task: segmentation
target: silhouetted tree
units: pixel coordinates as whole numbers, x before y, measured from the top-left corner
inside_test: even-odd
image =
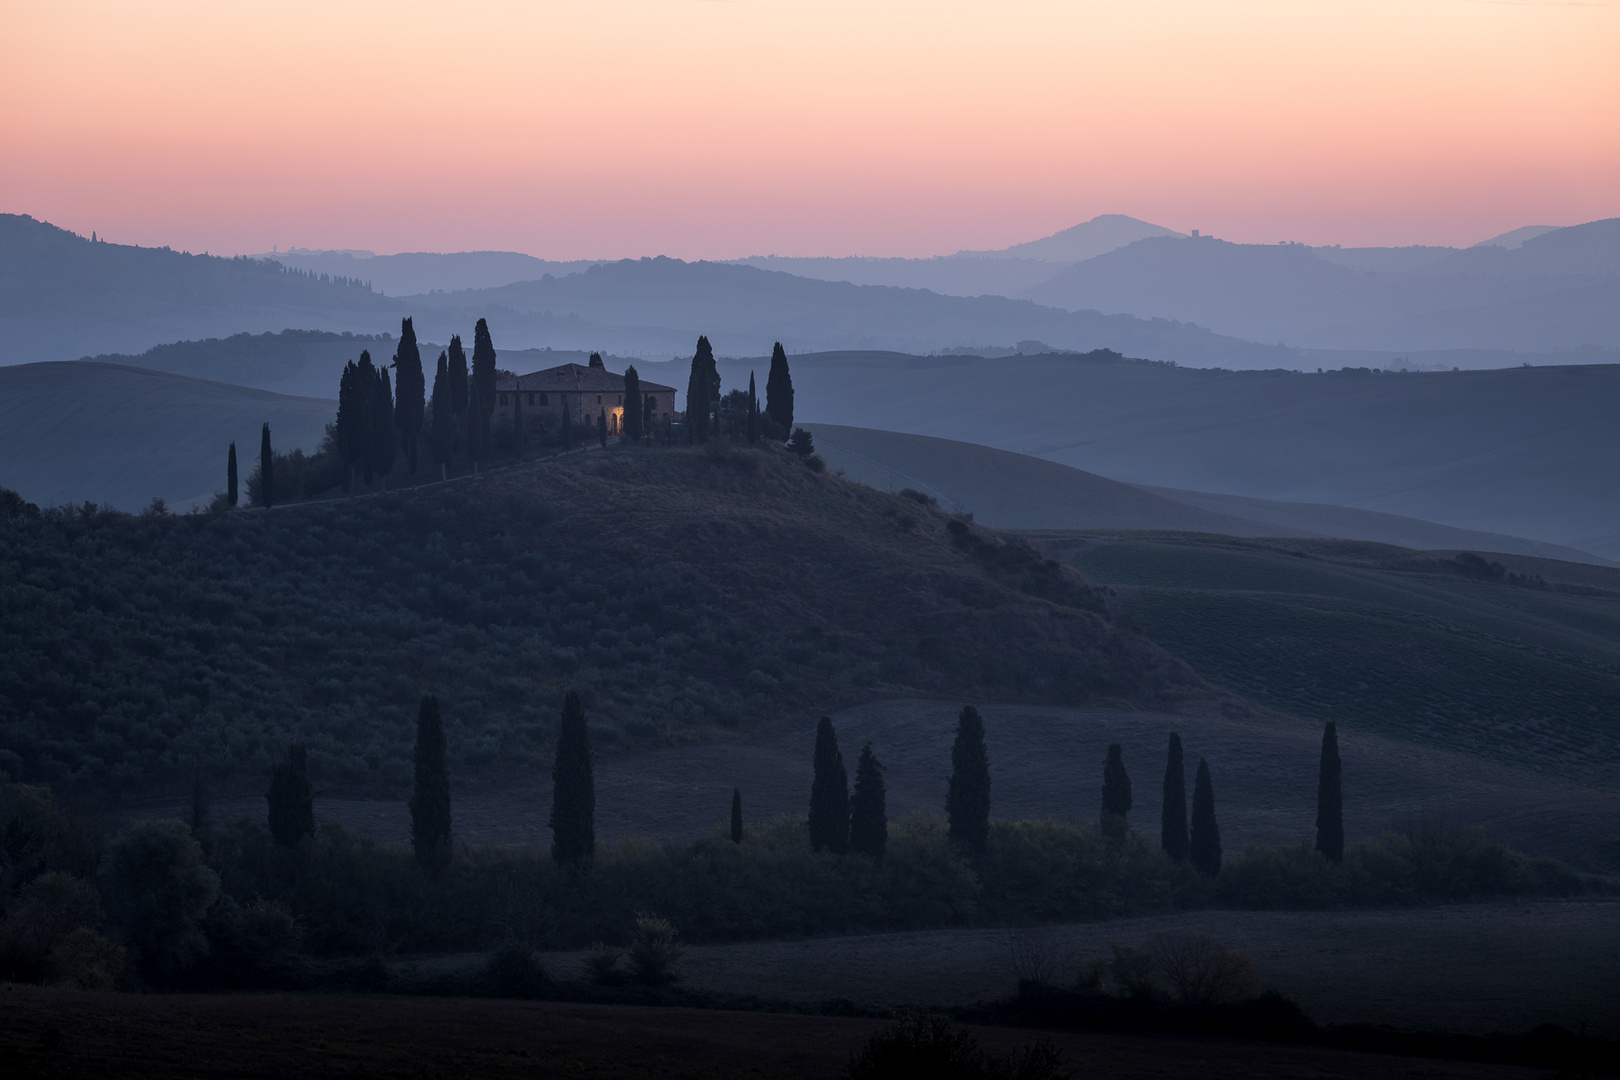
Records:
[[[984,850],[988,834],[990,798],[990,778],[982,719],[974,706],[968,705],[961,711],[952,754],[953,773],[950,779],[946,807],[950,838],[966,850],[977,853]]]
[[[400,340],[393,362],[395,371],[394,392],[394,422],[400,433],[409,475],[415,476],[418,464],[418,443],[425,412],[425,381],[419,348],[411,318],[403,318]]]
[[[688,442],[707,442],[719,399],[720,381],[711,346],[706,336],[700,336],[692,361],[687,391],[686,424]]]
[[[469,401],[469,378],[466,356],[459,335],[452,335],[448,350],[449,389],[452,415],[460,418],[467,412]]]
[[[1336,734],[1336,722],[1328,720],[1324,729],[1320,760],[1315,849],[1335,864],[1342,861],[1344,848],[1341,763]]]
[[[480,317],[475,327],[475,337],[471,371],[471,381],[477,388],[476,400],[481,411],[481,426],[486,440],[491,426],[496,402],[496,364],[497,356],[486,320]],[[488,452],[487,442],[483,449]]]
[[[639,442],[644,435],[642,397],[640,388],[639,375],[634,366],[628,366],[624,375],[624,403],[621,436],[632,442]]]
[[[605,413],[605,409],[599,409],[599,416],[597,425],[599,442],[602,448],[607,448],[608,428]]]
[[[263,506],[270,507],[274,504],[273,456],[269,423],[265,421],[262,428],[260,462],[260,500]]]
[[[398,435],[394,423],[394,404],[387,367],[378,370],[373,389],[371,438],[371,470],[382,479],[383,486],[386,491],[386,479],[394,464]]]
[[[1213,791],[1207,762],[1201,757],[1196,775],[1191,821],[1190,858],[1198,872],[1210,878],[1219,874],[1222,860],[1222,846],[1215,814]]]
[[[347,493],[351,489],[353,472],[356,466],[364,466],[369,429],[366,419],[366,396],[361,390],[361,376],[359,364],[350,360],[345,366],[341,375],[336,424],[336,443],[343,471],[343,490]],[[362,358],[369,367],[369,352],[362,352]]]
[[[813,764],[814,770],[809,819],[810,837],[813,850],[820,851],[824,848],[841,855],[848,850],[850,824],[848,778],[830,717],[822,717],[817,728]]]
[[[759,408],[754,375],[751,370],[748,393],[749,407],[746,423],[746,438],[749,444],[757,443],[761,435]]]
[[[234,441],[229,444],[227,468],[227,504],[232,507],[237,506],[239,498],[238,469],[236,449]]]
[[[813,434],[806,429],[800,427],[794,429],[786,444],[789,451],[802,458],[807,458],[815,453]]]
[[[432,395],[432,418],[431,445],[434,461],[441,465],[441,479],[447,479],[447,466],[453,453],[453,417],[450,396],[450,382],[446,352],[442,351],[437,363]]]
[[[409,804],[412,822],[412,844],[418,862],[428,873],[436,873],[448,864],[451,856],[451,812],[445,737],[439,703],[435,696],[424,694],[419,706],[414,754],[415,773],[413,794]]]
[[[765,411],[784,437],[793,430],[794,404],[794,392],[786,354],[781,342],[777,342],[773,349],[771,364],[767,379]]]
[[[355,460],[361,467],[364,484],[368,487],[373,483],[375,456],[373,452],[376,423],[374,417],[376,395],[375,391],[378,372],[367,350],[363,350],[354,375],[355,428],[354,432]]]
[[[1161,846],[1170,857],[1179,862],[1187,859],[1189,846],[1182,742],[1174,731],[1169,737],[1167,762],[1164,776],[1161,831]]]
[[[851,801],[849,843],[850,849],[860,853],[880,857],[885,853],[887,840],[886,789],[883,775],[884,767],[872,752],[870,742],[864,746],[858,761],[853,796]]]
[[[306,748],[300,743],[289,747],[286,760],[274,767],[267,796],[269,828],[275,841],[284,847],[296,847],[305,837],[314,835],[313,798],[312,786],[309,779]]]
[[[733,797],[731,806],[730,827],[730,837],[733,843],[741,844],[743,836],[743,816],[740,789],[734,787]]]
[[[592,753],[586,720],[578,693],[570,690],[565,697],[553,770],[554,792],[550,823],[553,833],[552,856],[557,864],[567,866],[589,865],[594,855],[594,820],[595,800]]]
[[[1121,744],[1114,743],[1108,747],[1105,765],[1102,796],[1101,824],[1105,834],[1122,837],[1126,827],[1126,817],[1132,806],[1131,783],[1123,763]]]

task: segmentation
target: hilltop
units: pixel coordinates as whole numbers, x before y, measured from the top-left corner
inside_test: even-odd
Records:
[[[601,745],[659,743],[813,715],[862,700],[903,694],[1056,703],[1170,701],[1204,692],[1195,676],[1139,633],[1115,625],[1086,580],[1018,543],[949,529],[949,518],[912,501],[815,473],[779,450],[629,448],[569,455],[405,493],[187,518],[60,514],[13,519],[0,533],[0,593],[5,599],[0,758],[12,774],[111,790],[170,777],[200,757],[219,768],[263,768],[290,738],[305,739],[322,774],[344,785],[396,787],[408,776],[415,702],[427,691],[444,700],[454,761],[461,770],[521,770],[542,760],[564,686],[582,691]]]

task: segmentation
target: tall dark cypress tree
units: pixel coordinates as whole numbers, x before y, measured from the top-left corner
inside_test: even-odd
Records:
[[[1335,864],[1342,861],[1344,848],[1343,808],[1342,803],[1342,770],[1336,734],[1336,722],[1328,720],[1324,729],[1320,761],[1315,849]]]
[[[394,405],[387,368],[378,369],[372,391],[370,461],[372,472],[382,478],[383,486],[386,491],[386,478],[394,466],[398,434],[394,422]]]
[[[393,361],[395,371],[394,388],[394,422],[400,433],[409,475],[415,476],[418,464],[418,444],[425,413],[425,378],[419,349],[411,318],[404,318],[402,322],[400,343]]]
[[[1219,874],[1222,861],[1222,848],[1219,830],[1215,815],[1213,791],[1207,762],[1201,757],[1196,775],[1191,821],[1190,858],[1196,869],[1205,876],[1213,877]]]
[[[336,425],[336,444],[343,471],[343,489],[346,494],[351,488],[354,469],[364,464],[365,450],[368,443],[365,396],[360,390],[360,370],[357,362],[349,361],[341,374]],[[369,364],[369,353],[363,352],[362,356]]]
[[[1182,743],[1177,733],[1172,732],[1169,737],[1167,762],[1164,776],[1161,833],[1161,847],[1175,861],[1183,861],[1188,857],[1189,843]]]
[[[585,716],[578,693],[570,690],[564,700],[553,772],[554,790],[550,824],[553,831],[552,855],[555,862],[564,866],[584,866],[590,863],[594,855],[594,820],[595,800],[592,753]]]
[[[779,430],[781,438],[786,439],[793,428],[794,404],[794,392],[786,354],[781,342],[777,342],[773,349],[771,364],[767,379],[765,411]]]
[[[979,853],[985,849],[988,835],[990,796],[990,778],[982,719],[974,706],[965,706],[960,714],[952,755],[953,772],[949,784],[946,808],[950,839],[969,852]]]
[[[631,442],[639,442],[645,433],[643,423],[643,407],[639,376],[634,366],[628,366],[624,375],[624,392],[622,437]]]
[[[431,446],[434,461],[441,465],[441,479],[447,479],[447,467],[452,455],[453,443],[452,410],[450,400],[450,381],[448,372],[446,352],[442,351],[437,363],[432,395],[432,413]]]
[[[749,400],[748,406],[749,410],[746,422],[746,439],[749,444],[757,443],[761,435],[759,408],[754,375],[751,370],[750,375],[748,396]]]
[[[824,847],[835,854],[844,854],[849,848],[849,796],[847,771],[837,744],[836,735],[830,718],[822,716],[817,729],[813,762],[814,771],[809,818],[810,837],[813,850],[820,852]]]
[[[268,422],[264,422],[261,437],[260,468],[260,502],[265,507],[271,507],[274,503],[274,472],[270,428]]]
[[[687,389],[685,423],[689,442],[706,442],[711,432],[711,425],[719,398],[720,381],[710,343],[706,336],[700,336],[692,362]]]
[[[466,357],[459,335],[452,335],[448,350],[449,389],[452,416],[461,417],[467,412],[469,401],[469,376]]]
[[[437,873],[449,864],[451,853],[451,812],[445,737],[439,703],[435,696],[424,694],[419,707],[414,754],[415,777],[413,794],[409,804],[412,821],[412,844],[418,862],[428,873]]]
[[[237,455],[234,441],[229,444],[227,468],[227,502],[230,507],[238,506],[239,494]]]
[[[743,816],[740,789],[734,787],[733,797],[731,806],[730,827],[730,837],[733,843],[740,844],[743,838]]]
[[[608,431],[605,409],[599,409],[599,416],[597,424],[599,444],[605,449],[607,445]]]
[[[471,381],[476,385],[477,393],[476,400],[481,412],[481,430],[486,441],[482,449],[487,453],[489,448],[487,442],[496,403],[496,364],[497,356],[486,320],[480,317],[476,325],[471,371]]]
[[[866,743],[858,760],[850,814],[849,845],[851,850],[864,854],[880,857],[885,853],[887,840],[886,787],[883,775],[884,767],[872,752],[870,743]]]
[[[374,448],[376,384],[378,372],[367,350],[363,350],[354,375],[355,429],[354,447],[356,464],[361,468],[364,483],[368,488],[374,481]]]
[[[283,847],[296,847],[305,837],[314,835],[313,800],[312,786],[309,779],[306,748],[300,743],[289,747],[286,760],[273,767],[270,786],[266,796],[268,804],[268,824],[274,840]]]

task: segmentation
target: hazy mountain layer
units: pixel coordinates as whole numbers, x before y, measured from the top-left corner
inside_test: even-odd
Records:
[[[1620,218],[1547,232],[1511,249],[1494,245],[1455,251],[1443,249],[1315,249],[1301,245],[1243,245],[1207,238],[1164,237],[1144,240],[1069,268],[1021,295],[1054,306],[1188,321],[1226,335],[1320,349],[1428,350],[1449,348],[1543,350],[1596,346],[1620,349]]]
[[[1108,357],[1040,356],[997,359],[838,353],[792,357],[798,418],[951,438],[1034,454],[1124,482],[1292,502],[1332,504],[1407,516],[1460,528],[1525,537],[1620,559],[1620,429],[1611,420],[1620,410],[1620,364],[1412,374],[1207,371]],[[746,386],[750,368],[763,377],[767,361],[722,361],[724,388]],[[646,365],[648,377],[668,384],[681,366]]]
[[[516,252],[492,251],[441,253],[404,253],[380,256],[365,252],[296,249],[254,256],[305,271],[362,279],[379,293],[394,297],[437,291],[448,292],[495,287],[520,281],[539,279],[548,274],[559,276],[577,272],[604,260],[551,261]]]

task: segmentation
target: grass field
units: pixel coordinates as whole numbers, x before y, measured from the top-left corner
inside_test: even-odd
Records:
[[[1354,728],[1556,773],[1609,788],[1620,779],[1620,572],[1523,557],[1503,560],[1516,572],[1611,595],[1589,595],[1468,579],[1444,566],[1444,559],[1369,545],[1314,541],[1246,542],[1217,537],[1118,536],[1072,540],[1071,561],[1095,580],[1115,587],[1125,607],[1153,637],[1219,686],[1302,717],[1341,720]]]
[[[276,995],[166,996],[100,995],[5,987],[0,993],[0,1057],[15,1076],[222,1077],[251,1078],[384,1076],[410,1078],[597,1076],[605,1079],[650,1077],[831,1078],[841,1075],[851,1053],[879,1026],[877,1021],[817,1016],[499,1001]],[[1075,1075],[1182,1080],[1381,1077],[1390,1080],[1509,1080],[1540,1075],[1526,1069],[1198,1038],[1033,1032],[1006,1028],[975,1028],[984,1048],[1000,1053],[1048,1037]]]

